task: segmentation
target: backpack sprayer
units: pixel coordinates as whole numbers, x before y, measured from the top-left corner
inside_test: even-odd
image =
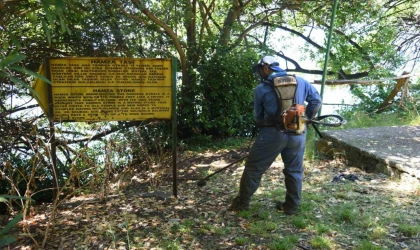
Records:
[[[295,98],[297,87],[297,80],[295,76],[289,75],[275,77],[272,81],[267,81],[263,79],[262,82],[271,86],[276,95],[279,108],[274,116],[267,120],[262,120],[257,122],[258,127],[276,127],[276,129],[284,131],[285,133],[298,135],[304,133],[307,124],[312,124],[317,134],[322,138],[322,136],[316,125],[321,125],[333,127],[338,127],[345,123],[344,118],[338,115],[325,115],[316,117],[312,119],[305,117],[305,106],[300,104],[295,103]],[[197,186],[205,186],[208,179],[218,173],[245,159],[249,156],[247,155],[231,163],[198,181]],[[253,70],[255,74],[259,73],[258,68],[266,64],[262,60],[260,63],[254,66]]]
[[[322,138],[322,135],[316,126],[317,125],[322,125],[332,127],[338,127],[346,123],[345,119],[342,116],[338,115],[322,115],[324,116],[319,116],[312,119],[307,119],[309,118],[302,117],[302,120],[307,124],[311,124],[315,130],[318,135]],[[230,163],[224,167],[217,170],[213,173],[207,176],[202,179],[198,180],[197,185],[197,186],[201,187],[206,185],[208,179],[224,170],[225,170],[230,167],[237,163],[242,161],[248,157],[248,154],[246,155],[231,163]]]

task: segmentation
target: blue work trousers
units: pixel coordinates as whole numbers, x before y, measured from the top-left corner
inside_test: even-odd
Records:
[[[286,193],[285,202],[283,207],[288,210],[293,210],[297,209],[300,203],[301,199],[303,172],[303,161],[306,137],[306,133],[299,135],[290,135],[277,130],[273,127],[264,127],[259,129],[257,138],[251,149],[245,165],[245,168],[241,178],[239,196],[242,204],[249,204],[252,196],[258,188],[263,174],[273,163],[280,153],[284,164],[284,169]]]

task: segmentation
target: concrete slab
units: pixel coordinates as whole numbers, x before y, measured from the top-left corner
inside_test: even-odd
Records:
[[[407,174],[420,180],[420,126],[392,126],[388,127],[378,127],[354,129],[321,131],[324,139],[332,142],[335,149],[341,149],[345,155],[350,164],[371,172],[382,172],[393,175]]]

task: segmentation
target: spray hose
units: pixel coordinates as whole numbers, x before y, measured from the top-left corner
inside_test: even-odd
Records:
[[[338,115],[334,115],[330,114],[332,115],[324,115],[316,117],[312,119],[303,118],[306,120],[305,123],[310,124],[312,125],[316,132],[320,137],[320,138],[324,138],[323,137],[316,125],[322,125],[332,127],[338,127],[346,123],[346,121],[342,116]],[[328,121],[323,121],[323,120],[327,120]]]

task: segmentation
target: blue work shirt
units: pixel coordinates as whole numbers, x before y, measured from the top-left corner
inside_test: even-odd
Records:
[[[277,96],[273,89],[273,79],[280,76],[285,76],[287,75],[286,71],[280,71],[274,72],[268,77],[266,81],[262,82],[255,88],[254,93],[254,110],[257,121],[265,119],[276,114],[278,107]],[[322,103],[322,99],[318,92],[309,82],[304,79],[300,77],[296,76],[297,84],[295,99],[296,103],[303,105],[307,102],[306,111],[306,116],[311,119],[315,117]]]

